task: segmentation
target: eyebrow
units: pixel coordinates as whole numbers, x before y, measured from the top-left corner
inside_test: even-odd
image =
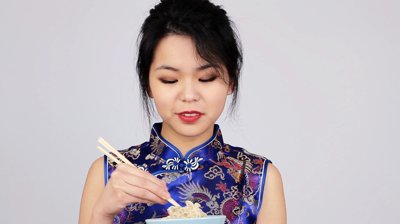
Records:
[[[177,68],[175,68],[171,66],[166,65],[162,65],[158,67],[154,70],[161,70],[165,69],[166,70],[170,70],[175,72],[179,72],[180,70]],[[202,65],[196,68],[196,71],[200,71],[205,70],[209,68],[215,68],[216,66],[212,64],[206,64]]]

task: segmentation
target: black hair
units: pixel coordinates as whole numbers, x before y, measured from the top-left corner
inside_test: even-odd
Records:
[[[192,38],[198,54],[203,59],[217,68],[221,71],[222,65],[226,67],[229,78],[229,83],[232,88],[232,99],[230,107],[230,113],[234,112],[238,99],[239,80],[242,63],[242,52],[240,42],[237,35],[233,29],[234,25],[227,15],[225,10],[220,6],[215,5],[207,0],[160,0],[162,1],[150,10],[150,14],[145,20],[143,24],[138,38],[139,48],[136,68],[139,78],[142,102],[148,118],[149,124],[154,111],[149,96],[149,73],[155,50],[160,40],[167,35],[174,34],[188,36]]]

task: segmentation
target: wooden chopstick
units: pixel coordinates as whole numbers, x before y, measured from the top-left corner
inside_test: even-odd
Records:
[[[113,153],[120,159],[125,163],[134,166],[134,164],[133,164],[127,159],[117,150],[108,143],[107,141],[100,137],[98,140],[98,142],[108,149],[110,151]]]
[[[98,149],[109,158],[114,162],[118,164],[121,164],[122,162],[116,158],[110,153],[106,151],[106,150],[99,146],[97,146]]]
[[[100,151],[113,161],[118,164],[125,163],[132,166],[137,167],[132,163],[124,156],[117,150],[108,143],[107,141],[100,137],[97,141],[101,144],[111,152],[106,151],[106,150],[99,146],[96,147],[100,150],[98,151]],[[172,198],[168,198],[167,201],[171,203],[173,205],[177,207],[182,207]],[[109,153],[112,152],[113,154]],[[114,153],[115,155],[115,156],[113,155]]]

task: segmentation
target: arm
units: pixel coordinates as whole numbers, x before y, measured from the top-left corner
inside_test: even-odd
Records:
[[[267,169],[267,173],[266,180],[264,188],[263,198],[261,208],[257,218],[257,224],[286,224],[286,208],[283,187],[282,179],[278,169],[271,163],[269,163]]]
[[[84,224],[90,223],[91,218],[93,209],[97,200],[101,194],[105,187],[104,184],[104,158],[102,157],[94,161],[92,165],[89,170],[85,184],[82,196],[80,208],[79,223]],[[112,223],[113,218],[112,217],[105,221],[105,223]]]
[[[104,160],[102,156],[94,162],[89,170],[82,197],[79,220],[79,224],[111,224],[115,215],[122,211],[129,203],[141,202],[142,203],[157,203],[164,204],[168,201],[165,200],[170,197],[165,183],[149,173],[132,166],[124,164],[119,164],[118,166],[113,172],[105,187],[104,184]]]

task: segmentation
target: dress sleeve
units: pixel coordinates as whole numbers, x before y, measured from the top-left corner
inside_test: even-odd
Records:
[[[267,172],[268,164],[273,162],[269,161],[271,160],[265,159],[264,163],[263,164],[262,172],[261,177],[259,188],[259,197],[257,209],[257,214],[259,213],[262,203],[265,183],[266,181]]]
[[[105,186],[107,184],[109,175],[108,174],[108,159],[106,155],[104,155],[104,182]]]

